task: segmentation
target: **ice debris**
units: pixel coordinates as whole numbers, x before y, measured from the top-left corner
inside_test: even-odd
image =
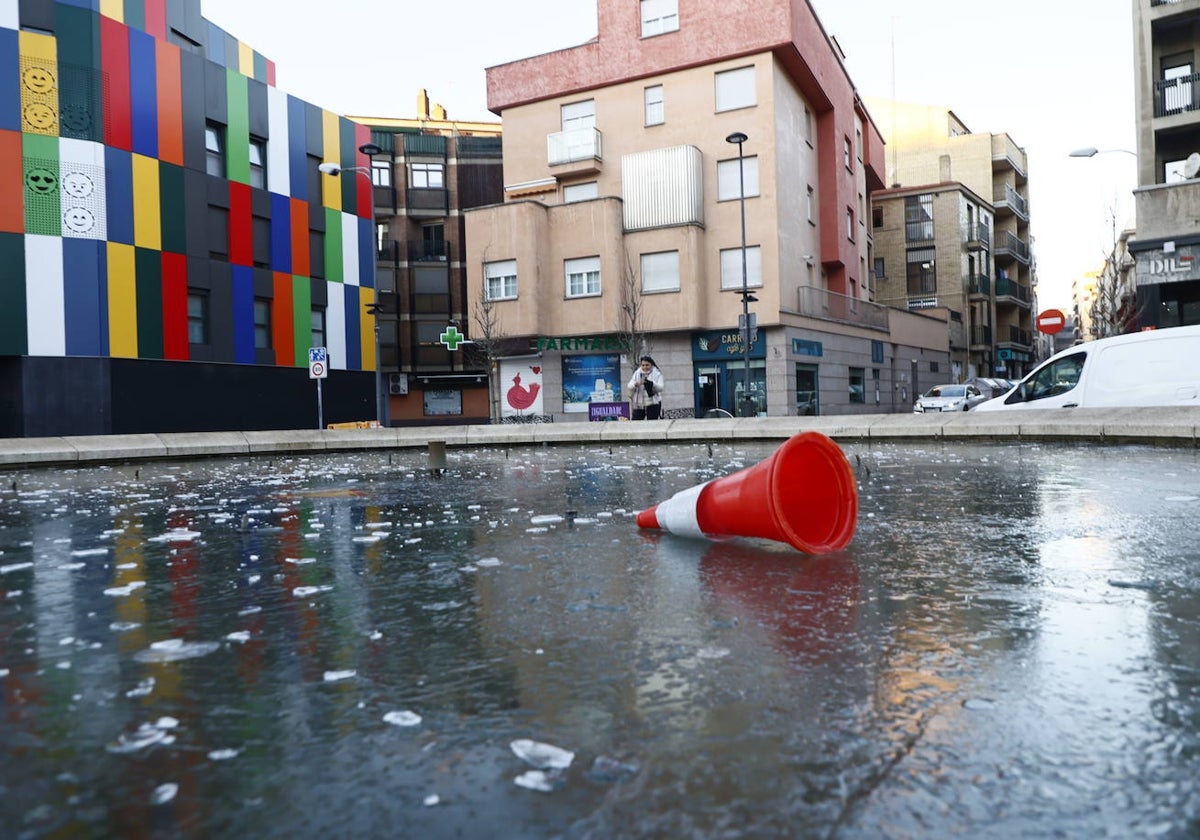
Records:
[[[574,758],[574,752],[568,751],[553,745],[526,739],[518,739],[511,742],[510,747],[516,756],[535,768],[544,769],[564,769],[570,766]]]
[[[408,710],[402,711],[391,711],[386,713],[383,717],[384,722],[397,726],[408,727],[415,726],[421,723],[422,719],[420,715]]]

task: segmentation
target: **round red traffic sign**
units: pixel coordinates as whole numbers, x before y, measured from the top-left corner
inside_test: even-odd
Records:
[[[1053,335],[1063,330],[1066,318],[1062,311],[1055,309],[1048,309],[1039,314],[1036,319],[1036,326],[1038,330],[1048,335]]]

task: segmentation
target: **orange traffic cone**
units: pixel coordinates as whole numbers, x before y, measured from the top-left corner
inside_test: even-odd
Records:
[[[829,437],[811,430],[790,438],[768,459],[736,473],[681,491],[662,503],[637,515],[638,527],[665,530],[679,535],[759,537],[787,543],[806,553],[817,554],[840,550],[849,543],[855,531],[858,505],[856,481],[844,453]]]

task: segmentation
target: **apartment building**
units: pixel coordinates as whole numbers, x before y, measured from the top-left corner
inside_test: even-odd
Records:
[[[454,335],[465,336],[468,322],[464,210],[503,201],[500,123],[454,120],[422,90],[418,95],[416,116],[407,118],[351,117],[355,122],[369,126],[376,150],[370,161],[378,235],[378,319],[383,423],[396,426],[488,422],[491,416],[487,362],[474,345],[453,340]]]
[[[910,308],[947,308],[957,377],[984,376],[1018,378],[1031,370],[1039,357],[1034,322],[1036,311],[1036,269],[1031,244],[1026,154],[1007,134],[973,133],[954,112],[942,107],[871,98],[866,101],[887,142],[887,192],[877,200],[906,205],[881,214],[888,230],[896,232],[903,223],[904,241],[889,235],[886,253],[876,243],[876,262],[888,267],[886,297],[899,298]]]
[[[126,0],[117,3],[11,0],[0,5],[0,356],[0,435],[20,436],[316,427],[320,424],[375,418],[373,320],[368,310],[375,302],[369,182],[365,179],[337,178],[318,169],[326,161],[348,169],[367,166],[368,129],[278,90],[271,61],[201,17],[200,0]]]
[[[883,186],[883,142],[842,64],[841,56],[808,3],[785,0],[598,0],[598,37],[578,46],[487,69],[488,107],[504,120],[504,203],[467,212],[468,284],[487,310],[492,334],[522,348],[496,359],[503,416],[585,420],[616,407],[638,355],[651,354],[666,374],[666,415],[860,413],[911,410],[912,371],[944,370],[949,361],[945,321],[872,302],[870,195]]]
[[[1133,9],[1136,127],[1137,131],[1138,185],[1135,191],[1136,236],[1127,243],[1135,266],[1137,298],[1137,325],[1143,328],[1200,324],[1200,78],[1196,65],[1200,39],[1200,0],[1134,0]]]

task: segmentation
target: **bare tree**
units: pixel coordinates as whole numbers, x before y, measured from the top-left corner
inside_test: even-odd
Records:
[[[1137,328],[1139,311],[1133,267],[1134,263],[1127,249],[1129,232],[1125,231],[1118,237],[1116,231],[1115,212],[1111,216],[1113,228],[1113,242],[1096,282],[1095,292],[1089,312],[1091,337],[1096,340],[1133,331]]]
[[[501,422],[499,375],[499,361],[502,357],[519,353],[522,345],[515,340],[503,338],[500,318],[496,308],[496,303],[488,294],[486,269],[489,248],[485,248],[481,263],[481,283],[470,318],[475,328],[470,343],[463,347],[471,364],[484,367],[488,375],[489,415],[491,424]]]
[[[625,268],[621,279],[620,292],[620,319],[618,327],[618,335],[621,344],[627,351],[631,363],[635,369],[641,356],[650,352],[650,342],[644,309],[644,301],[637,273],[635,272],[631,256],[626,252]]]

